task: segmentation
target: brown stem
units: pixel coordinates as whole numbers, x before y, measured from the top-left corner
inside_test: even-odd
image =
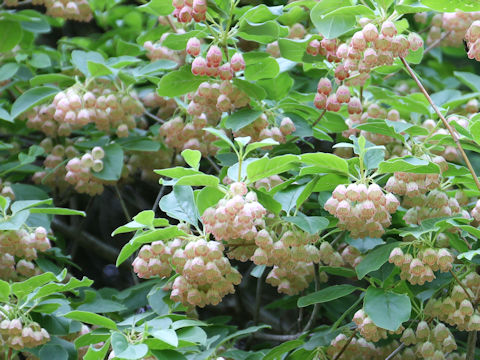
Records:
[[[341,355],[344,353],[348,346],[351,342],[356,334],[358,330],[359,329],[355,329],[349,338],[346,343],[341,350],[333,359],[333,360],[337,360],[340,359]]]
[[[317,120],[312,124],[312,129],[318,124],[325,114],[326,113],[326,109],[324,109]]]
[[[434,48],[442,41],[447,37],[450,35],[451,31],[447,31],[449,32],[445,32],[440,38],[436,40],[427,47],[424,52],[424,55],[431,51]]]
[[[320,304],[316,302],[313,309],[310,317],[308,321],[303,330],[303,332],[305,332],[311,329],[315,321],[317,315],[320,308]],[[315,287],[315,291],[319,291],[320,285],[319,272],[319,268],[318,264],[314,264],[314,275]]]
[[[466,360],[475,360],[475,353],[477,338],[477,331],[472,331],[468,333],[467,348]]]
[[[426,98],[449,132],[456,145],[462,156],[473,178],[478,189],[480,190],[480,182],[460,142],[455,132],[455,131],[447,121],[443,115],[439,110],[420,81],[404,58],[400,57],[402,62],[413,79]]]
[[[168,22],[172,30],[176,33],[178,33],[178,30],[175,25],[173,21],[173,20],[169,14],[168,16],[166,16]]]
[[[392,359],[403,350],[406,346],[404,343],[402,343],[386,358],[384,359],[386,360],[390,360]]]

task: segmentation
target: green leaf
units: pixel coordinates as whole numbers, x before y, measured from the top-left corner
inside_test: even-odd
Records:
[[[460,81],[471,89],[476,92],[480,92],[480,76],[477,75],[473,73],[467,72],[463,72],[455,71],[454,74]]]
[[[87,67],[91,77],[97,77],[109,75],[113,74],[112,70],[106,65],[102,63],[99,63],[91,61],[87,61]]]
[[[261,23],[254,23],[247,20],[241,20],[239,28],[237,35],[243,39],[258,42],[263,44],[267,44],[276,41],[279,36],[280,32],[279,24],[275,21],[268,21]]]
[[[193,189],[189,186],[174,186],[173,190],[170,194],[163,196],[159,203],[160,209],[166,213],[171,217],[184,221],[195,226],[198,224],[198,213],[195,204]]]
[[[261,100],[265,99],[266,95],[266,91],[261,87],[255,84],[245,80],[237,78],[233,78],[233,84],[241,90],[248,94],[249,96],[258,100]]]
[[[262,111],[250,109],[248,108],[244,108],[240,110],[233,113],[227,117],[225,123],[225,127],[226,127],[236,132],[241,129],[255,121],[262,113]]]
[[[163,300],[163,299],[167,294],[168,293],[161,288],[165,285],[161,285],[163,286],[157,286],[153,287],[147,296],[148,302],[148,303],[155,313],[161,316],[169,313],[169,306]]]
[[[21,114],[33,107],[47,100],[52,98],[59,92],[59,88],[44,86],[30,89],[25,92],[16,99],[12,106],[11,111],[11,117],[14,118],[18,117]]]
[[[400,242],[396,242],[378,246],[365,256],[363,260],[356,266],[355,270],[360,281],[365,275],[373,271],[380,269],[382,265],[388,261],[390,253],[394,248],[399,246]]]
[[[170,33],[162,42],[162,46],[164,46],[174,50],[185,50],[187,43],[190,38],[195,37],[199,39],[204,38],[209,34],[204,30],[193,30],[188,32],[182,33]]]
[[[178,65],[176,62],[169,60],[161,59],[163,60],[158,60],[150,63],[140,68],[136,68],[133,73],[136,76],[142,77],[143,76],[151,76],[156,74],[162,71],[167,70],[175,69]]]
[[[151,0],[146,4],[139,6],[138,7],[139,10],[156,16],[163,16],[170,15],[174,10],[174,8],[171,1],[169,0]]]
[[[235,146],[228,136],[225,133],[225,132],[219,129],[213,128],[204,128],[204,130],[210,133],[211,133],[219,138],[227,144],[233,149],[235,149]]]
[[[340,36],[354,28],[356,24],[356,19],[355,15],[344,13],[334,14],[333,12],[328,14],[324,15],[323,10],[319,11],[321,3],[319,5],[315,6],[312,10],[310,14],[311,19],[316,28],[325,38],[330,39],[336,38]],[[338,8],[340,6],[337,4]]]
[[[216,187],[209,187],[207,186],[201,190],[198,194],[196,198],[196,202],[198,210],[201,216],[207,208],[216,205],[220,199],[224,198],[225,194],[220,190]]]
[[[307,216],[300,212],[295,216],[284,217],[285,220],[292,223],[296,225],[301,229],[311,234],[318,234],[322,230],[323,230],[327,227],[329,223],[328,219],[318,216]]]
[[[246,80],[253,81],[263,79],[268,79],[275,78],[280,71],[280,68],[277,60],[265,53],[251,52],[253,53],[245,53],[244,58],[246,63],[245,76]]]
[[[185,176],[190,176],[195,175],[202,174],[200,171],[192,169],[181,167],[173,167],[175,168],[162,169],[158,170],[154,170],[154,172],[160,175],[168,177],[175,179],[177,178],[181,178]]]
[[[325,272],[333,275],[340,276],[348,278],[356,277],[356,274],[354,270],[343,267],[322,266],[320,266],[319,269],[320,272]]]
[[[57,277],[52,273],[45,273],[32,277],[22,282],[16,282],[11,285],[11,289],[12,293],[20,299],[32,293],[35,289],[39,288],[45,284],[53,281],[57,281]]]
[[[94,176],[100,179],[108,181],[116,181],[120,179],[122,173],[124,154],[122,147],[118,144],[114,143],[102,148],[105,150],[105,156],[102,160],[104,164],[102,171],[98,172],[92,172]]]
[[[315,166],[315,170],[319,173],[325,172],[326,173],[334,172],[335,173],[348,174],[348,164],[346,160],[337,156],[333,154],[325,153],[307,153],[300,156],[301,161],[307,164]]]
[[[297,302],[297,307],[305,307],[314,304],[319,303],[323,303],[331,301],[348,295],[359,288],[352,285],[347,284],[343,284],[339,285],[330,286],[326,288],[299,298]]]
[[[133,217],[133,221],[146,226],[147,227],[151,227],[153,226],[153,222],[155,215],[154,211],[150,210],[146,210],[139,213],[135,216]]]
[[[439,166],[434,163],[421,159],[410,156],[401,158],[393,158],[387,161],[383,161],[379,164],[378,169],[379,173],[385,173],[404,172],[415,173],[430,174],[428,173],[437,174],[441,172]]]
[[[0,302],[8,302],[10,293],[11,292],[9,283],[0,279]]]
[[[480,255],[480,249],[475,249],[477,250],[472,250],[462,253],[461,253],[456,257],[459,259],[466,259],[470,261],[472,261],[473,257],[479,255]]]
[[[274,199],[278,201],[282,205],[282,209],[288,214],[292,209],[296,207],[297,200],[303,192],[307,186],[307,184],[300,185],[291,185],[285,189],[279,191],[274,195]]]
[[[405,59],[408,63],[415,64],[420,64],[423,58],[424,52],[424,48],[423,46],[421,47],[415,51],[411,51],[410,49],[409,53]]]
[[[298,156],[289,154],[290,155],[284,155],[272,158],[265,157],[252,162],[247,166],[247,174],[248,182],[252,183],[258,180],[274,175],[282,173],[291,169],[296,166],[296,162],[300,159]]]
[[[31,86],[35,87],[41,85],[48,83],[52,84],[53,83],[57,83],[61,86],[67,86],[72,85],[76,82],[75,81],[72,77],[59,73],[53,73],[49,74],[43,74],[37,75],[30,79],[29,81]]]
[[[104,360],[107,354],[110,347],[110,339],[108,339],[103,346],[99,349],[98,349],[92,345],[90,345],[88,349],[86,354],[84,355],[83,360]]]
[[[282,355],[289,352],[294,349],[299,347],[305,343],[301,340],[293,340],[285,342],[284,343],[270,350],[262,359],[263,360],[278,360],[283,358]]]
[[[387,330],[394,331],[398,330],[402,323],[409,320],[411,312],[411,303],[409,297],[405,294],[400,294],[373,287],[368,287],[364,300],[364,311],[372,320],[377,326]]]
[[[180,69],[169,73],[162,77],[159,83],[158,82],[157,94],[161,96],[176,97],[197,90],[198,86],[203,82],[210,78],[203,76],[196,76],[192,74],[191,69],[189,65],[185,65]]]
[[[277,201],[269,194],[266,193],[262,191],[255,191],[257,195],[259,203],[263,205],[267,210],[275,214],[279,214],[280,213],[282,209],[282,205]]]
[[[30,209],[30,213],[34,214],[35,213],[43,214],[60,215],[73,215],[86,216],[86,213],[83,211],[76,210],[65,208],[49,207],[45,207],[47,208],[34,208]]]
[[[72,311],[64,315],[66,318],[79,321],[88,324],[95,325],[100,327],[104,327],[111,330],[118,329],[114,321],[106,317],[96,314],[90,312],[82,311]]]
[[[93,280],[83,277],[83,279],[79,280],[75,278],[71,278],[66,284],[52,283],[47,284],[38,289],[36,293],[30,300],[39,299],[48,296],[55,293],[64,292],[70,291],[82,287],[88,287],[93,284]]]
[[[178,347],[178,338],[176,332],[172,329],[156,329],[151,332],[152,336],[161,341],[169,345],[174,347]]]
[[[480,3],[476,0],[421,0],[421,4],[428,6],[430,9],[441,12],[453,12],[462,11],[469,12],[480,11]]]
[[[105,59],[100,53],[92,51],[87,52],[79,50],[73,50],[71,56],[71,60],[72,64],[86,76],[90,76],[91,75],[88,68],[88,61],[93,62],[101,64],[105,64]]]
[[[200,151],[196,150],[186,149],[181,152],[182,157],[183,157],[188,165],[196,170],[200,169],[199,168],[199,164],[202,156]]]
[[[6,53],[12,50],[15,46],[19,44],[21,40],[23,35],[23,31],[19,23],[15,21],[7,20],[0,20],[0,34],[3,34],[0,38],[0,53]]]
[[[47,344],[42,346],[38,354],[39,359],[42,360],[66,360],[70,357],[66,349],[64,349],[61,345],[55,344]]]
[[[12,63],[7,63],[2,65],[0,68],[0,81],[5,81],[5,80],[13,78],[18,71],[19,69],[19,64],[18,64],[11,62]]]
[[[257,83],[264,88],[267,92],[267,98],[274,100],[279,101],[283,99],[287,96],[293,85],[294,81],[287,72],[281,72],[279,75],[272,79],[259,80]]]
[[[268,138],[254,143],[248,144],[245,151],[245,155],[249,154],[252,151],[259,148],[271,146],[280,144],[278,142],[270,138]]]
[[[202,174],[196,174],[198,175],[185,176],[179,179],[176,183],[176,185],[181,186],[179,185],[200,186],[208,186],[215,187],[219,184],[219,180],[218,177],[212,175]]]

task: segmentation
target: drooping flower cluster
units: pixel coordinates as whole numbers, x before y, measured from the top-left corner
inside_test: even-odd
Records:
[[[0,233],[0,278],[5,279],[15,279],[23,277],[30,277],[36,274],[39,270],[32,261],[36,259],[39,252],[44,252],[52,247],[47,236],[47,231],[42,227],[38,227],[32,232],[23,229],[15,231],[4,231]]]
[[[395,194],[405,196],[411,198],[417,197],[438,188],[441,182],[441,175],[433,173],[433,174],[410,173],[402,172],[395,172],[393,177],[390,177],[386,184],[385,189]],[[432,160],[440,166],[442,173],[448,169],[448,165],[444,158],[439,155]]]
[[[266,209],[259,203],[255,192],[249,192],[245,184],[241,182],[237,182],[230,185],[230,190],[226,198],[220,200],[218,204],[205,210],[202,217],[206,233],[212,234],[217,241],[225,241],[229,247],[229,257],[243,261],[247,261],[252,256],[255,249],[255,240],[259,232],[258,228],[265,228],[264,218],[266,214]]]
[[[251,142],[257,142],[269,138],[271,138],[280,143],[285,143],[286,139],[286,136],[292,134],[296,129],[295,125],[292,120],[288,117],[284,117],[281,121],[280,126],[272,125],[269,121],[267,114],[261,114],[256,120],[239,130],[233,133],[235,137],[240,137],[247,136],[251,137]]]
[[[248,94],[232,84],[230,81],[222,81],[221,83],[211,82],[205,82],[201,83],[196,91],[188,95],[188,99],[190,100],[187,110],[190,115],[198,117],[204,114],[208,120],[218,122],[223,112],[233,111],[236,109],[244,107],[248,104],[250,100]]]
[[[381,24],[379,28],[368,19],[361,19],[363,29],[354,34],[349,43],[338,44],[337,39],[324,39],[320,41],[315,39],[310,42],[307,48],[307,52],[312,55],[321,55],[326,56],[327,61],[339,63],[336,67],[335,76],[338,81],[347,81],[348,85],[357,86],[362,86],[370,76],[369,73],[374,67],[384,65],[391,65],[396,57],[404,57],[408,55],[410,51],[415,51],[423,46],[423,40],[418,34],[410,33],[408,37],[396,34],[398,33],[394,23],[388,20]]]
[[[187,44],[187,53],[195,57],[192,63],[191,72],[197,76],[203,76],[218,77],[223,80],[231,80],[237,72],[243,71],[245,68],[245,62],[242,54],[237,52],[231,57],[230,62],[226,62],[222,64],[223,58],[222,51],[217,45],[212,45],[208,50],[205,58],[200,56],[200,41],[195,38],[191,38]]]
[[[377,346],[373,343],[368,341],[364,338],[360,337],[360,338],[353,337],[351,341],[343,352],[344,359],[355,360],[383,360],[396,349],[399,345],[397,341],[394,341],[389,344],[382,346]],[[333,360],[348,342],[348,336],[342,333],[335,337],[330,343],[330,345],[327,349],[327,353]]]
[[[449,272],[452,268],[454,259],[448,249],[444,248],[439,249],[427,248],[418,252],[415,256],[409,253],[405,254],[403,253],[402,249],[397,247],[391,251],[389,258],[389,262],[394,264],[401,269],[400,276],[402,280],[406,280],[415,285],[422,285],[426,282],[432,282],[435,278],[434,271]]]
[[[374,184],[367,186],[363,184],[351,184],[346,187],[343,185],[338,185],[333,192],[331,198],[329,198],[325,204],[325,210],[339,219],[338,227],[342,229],[350,231],[353,238],[380,237],[384,234],[386,228],[390,226],[391,222],[391,216],[397,209],[399,202],[395,196],[390,193],[384,194],[382,190],[378,185]]]
[[[93,13],[87,0],[33,0],[32,3],[34,5],[44,5],[47,10],[47,15],[55,17],[65,18],[63,19],[85,22],[89,22],[92,18]],[[16,7],[24,3],[17,0],[4,0],[5,5],[9,7]]]
[[[336,112],[340,111],[342,104],[349,104],[351,97],[350,91],[348,87],[344,85],[339,86],[332,95],[332,86],[331,81],[327,78],[321,78],[318,83],[317,90],[314,101],[314,104],[318,109]],[[354,107],[357,109],[359,102],[357,98],[354,102],[353,108],[351,106],[352,112]],[[361,111],[361,103],[360,105],[360,113]]]
[[[461,284],[454,285],[448,295],[442,299],[440,298],[430,300],[425,309],[426,314],[437,317],[452,326],[456,326],[461,331],[480,331],[480,313],[474,306],[478,301],[480,297],[480,275],[475,272],[471,272],[461,280]]]
[[[168,147],[182,151],[186,149],[199,150],[204,156],[216,154],[218,148],[212,144],[217,138],[216,136],[204,130],[203,129],[209,125],[205,115],[201,114],[199,117],[195,117],[192,122],[188,122],[179,116],[175,117],[162,125],[160,128],[159,135],[163,137]]]
[[[14,315],[12,310],[9,305],[5,305],[0,312],[0,346],[6,346],[18,351],[27,348],[33,348],[44,344],[50,340],[50,336],[48,332],[37,323],[33,321],[22,318],[13,317]]]
[[[98,130],[108,132],[113,128],[119,137],[128,137],[128,131],[136,127],[135,117],[143,114],[144,110],[143,106],[134,93],[120,92],[110,83],[97,82],[90,85],[89,90],[77,84],[70,88],[57,94],[51,104],[38,106],[27,113],[27,126],[43,132],[49,137],[62,136],[69,136],[73,130],[79,129],[87,124],[94,123]]]
[[[189,23],[192,19],[196,22],[200,22],[205,20],[208,5],[206,0],[172,0],[172,4],[175,8],[173,14],[174,18],[175,16],[179,22],[184,23]]]
[[[445,192],[436,189],[425,195],[420,195],[411,198],[405,197],[402,203],[402,206],[408,209],[403,218],[407,224],[419,224],[426,219],[449,216],[456,215],[461,215],[468,220],[470,216],[466,210],[462,210],[457,200],[448,196]]]
[[[142,246],[137,256],[133,262],[132,265],[135,272],[140,278],[148,279],[155,276],[164,277],[169,277],[172,271],[170,263],[176,250],[180,248],[184,245],[184,240],[177,238],[165,243],[162,241],[155,241],[151,244]]]
[[[102,160],[105,155],[103,148],[99,147],[94,147],[91,152],[85,153],[81,158],[75,157],[69,160],[66,166],[67,172],[64,179],[70,184],[74,186],[75,190],[80,193],[86,193],[92,196],[102,193],[104,189],[102,181],[94,176],[94,174],[102,171],[104,165]]]
[[[372,320],[365,312],[362,308],[355,313],[353,317],[353,321],[356,325],[362,337],[363,337],[368,341],[378,342],[381,339],[387,339],[387,330],[376,326]],[[394,333],[401,333],[403,330],[403,326],[399,326],[401,327]]]
[[[469,49],[468,53],[468,57],[475,60],[480,61],[480,20],[475,20],[470,26],[467,31],[465,35],[465,39],[467,43]]]
[[[415,331],[411,328],[404,329],[401,339],[402,343],[408,346],[415,345],[413,348],[418,357],[422,359],[446,359],[446,355],[457,349],[456,341],[448,328],[443,323],[439,322],[435,325],[431,322],[430,324],[425,321],[420,321]]]
[[[161,119],[167,119],[171,117],[175,112],[177,105],[176,101],[172,98],[168,99],[164,97],[160,97],[155,91],[148,91],[140,95],[140,99],[146,108],[147,107],[159,110],[157,110],[156,116]]]

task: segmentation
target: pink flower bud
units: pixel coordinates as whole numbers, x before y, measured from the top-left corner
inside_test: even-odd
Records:
[[[234,77],[233,76],[232,70],[229,63],[225,63],[218,68],[219,72],[219,75],[222,80],[230,80]]]
[[[200,54],[201,48],[200,40],[198,38],[194,37],[193,37],[189,39],[186,46],[186,50],[188,54],[194,57],[196,57]]]
[[[348,103],[350,100],[350,91],[348,87],[343,85],[339,87],[338,88],[336,92],[337,99],[339,103]]]
[[[321,78],[319,81],[317,88],[317,92],[320,94],[329,95],[332,90],[332,85],[329,79],[325,78]]]
[[[231,69],[235,72],[241,71],[245,69],[245,62],[242,54],[240,53],[236,53],[232,56],[231,61]]]
[[[331,95],[327,98],[326,107],[326,108],[328,111],[337,112],[339,111],[341,107],[341,103],[339,103],[339,102],[336,95],[334,94],[332,95]]]
[[[318,93],[315,95],[314,102],[314,106],[319,109],[322,110],[326,108],[327,98],[327,96],[323,94]]]
[[[222,60],[222,52],[221,50],[218,46],[214,45],[209,48],[206,58],[207,60],[207,65],[210,67],[218,67],[220,64]]]
[[[205,59],[201,57],[197,57],[193,60],[192,65],[192,72],[194,75],[201,76],[205,75],[207,70],[207,63]]]
[[[381,29],[382,35],[384,35],[386,37],[390,37],[390,38],[396,35],[397,35],[397,30],[394,23],[390,21],[385,21],[382,25]]]
[[[364,38],[367,42],[374,42],[378,37],[378,30],[376,26],[370,23],[368,24],[366,24],[362,31]]]

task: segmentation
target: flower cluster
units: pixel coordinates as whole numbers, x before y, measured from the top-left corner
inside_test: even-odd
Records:
[[[239,130],[233,133],[235,137],[240,137],[247,136],[251,137],[251,142],[257,142],[269,138],[271,138],[280,143],[284,143],[286,140],[286,136],[292,134],[296,129],[295,125],[292,120],[288,117],[283,117],[281,121],[280,126],[271,125],[266,114],[261,114],[256,120]]]
[[[165,243],[162,241],[156,241],[149,245],[143,245],[138,254],[138,255],[132,263],[134,271],[139,277],[148,279],[156,276],[163,277],[167,277],[171,274],[172,270],[170,263],[174,254],[175,254],[176,250],[182,247],[184,242],[181,239],[177,238]]]
[[[179,22],[184,23],[189,23],[192,19],[196,22],[200,22],[206,20],[206,14],[208,5],[206,0],[172,0],[172,4],[175,8],[173,14],[174,18],[175,16]]]
[[[195,117],[192,122],[187,122],[180,116],[175,117],[162,125],[160,128],[159,134],[163,137],[165,142],[168,147],[181,151],[185,149],[199,150],[204,156],[216,154],[218,148],[211,143],[216,140],[216,136],[202,129],[208,126],[208,122],[205,115],[200,115],[199,117]]]
[[[407,224],[418,224],[427,219],[455,215],[459,214],[468,220],[470,216],[466,210],[462,210],[457,200],[458,199],[448,197],[446,193],[440,190],[436,189],[425,195],[420,195],[410,198],[403,198],[402,206],[408,209],[403,218]]]
[[[192,63],[191,72],[197,76],[203,76],[218,77],[223,80],[231,80],[236,72],[243,71],[245,68],[245,62],[242,54],[237,52],[231,57],[230,62],[226,62],[222,64],[223,58],[221,49],[215,45],[210,46],[205,57],[200,56],[200,41],[196,38],[190,38],[187,44],[187,53],[195,57]]]
[[[456,326],[461,331],[480,331],[480,313],[471,302],[477,303],[480,292],[480,275],[475,272],[471,272],[458,284],[454,285],[448,295],[442,299],[433,299],[428,302],[425,310],[426,314],[437,317],[452,326]]]
[[[50,340],[50,336],[48,332],[37,323],[33,321],[19,318],[8,318],[6,315],[12,312],[9,306],[3,306],[0,312],[0,344],[4,344],[15,350],[21,350],[24,348],[33,348],[44,344]]]
[[[185,52],[173,50],[167,47],[162,45],[163,42],[167,37],[170,33],[164,33],[158,41],[154,42],[150,41],[146,41],[143,45],[147,52],[146,55],[151,61],[164,60],[169,60],[173,61],[179,65],[184,63],[185,56]],[[183,31],[182,29],[178,31]]]
[[[224,247],[222,243],[215,241],[208,241],[203,238],[197,238],[188,242],[184,249],[179,249],[175,251],[172,259],[172,263],[175,267],[176,272],[180,274],[175,280],[172,286],[171,300],[202,307],[209,304],[217,305],[224,296],[235,291],[233,285],[238,285],[241,280],[241,276],[239,272],[232,267],[228,259],[223,255]]]
[[[67,172],[64,179],[70,184],[74,186],[75,190],[80,193],[86,193],[92,196],[102,193],[104,189],[102,181],[94,176],[94,174],[102,171],[104,165],[102,160],[106,154],[102,148],[97,146],[93,148],[91,152],[85,153],[81,158],[75,157],[69,160],[66,166]]]
[[[377,327],[368,315],[364,311],[362,308],[355,313],[353,317],[353,321],[356,325],[362,337],[363,337],[368,341],[378,342],[381,339],[387,339],[387,330]],[[403,331],[402,325],[397,331]]]
[[[420,196],[439,187],[441,182],[441,178],[440,174],[427,174],[415,173],[395,172],[393,177],[390,177],[384,189],[393,193],[411,198]],[[440,166],[442,172],[447,171],[448,165],[443,157],[437,156],[432,160]]]
[[[415,51],[423,46],[423,40],[418,34],[410,33],[407,37],[397,34],[397,30],[394,23],[388,20],[382,23],[379,28],[367,19],[362,19],[363,30],[355,32],[349,43],[338,44],[336,39],[312,40],[309,44],[307,49],[308,53],[314,55],[316,54],[325,55],[328,61],[337,63],[342,62],[336,67],[335,76],[338,81],[342,81],[346,80],[351,86],[363,85],[370,75],[369,73],[373,67],[384,65],[391,65],[396,57],[403,57],[407,56],[410,50]]]
[[[406,280],[415,285],[422,285],[426,282],[432,282],[435,278],[434,271],[449,272],[452,268],[454,259],[450,252],[445,248],[437,249],[427,248],[417,253],[415,257],[411,254],[404,254],[401,248],[397,247],[391,251],[389,258],[389,262],[394,264],[401,269],[400,276],[402,280]]]
[[[79,129],[87,124],[94,123],[99,131],[110,132],[111,128],[116,129],[117,136],[122,137],[128,136],[128,130],[136,127],[135,117],[143,114],[144,110],[143,106],[134,93],[122,92],[117,90],[109,84],[99,82],[89,86],[91,90],[79,85],[74,86],[57,94],[54,99],[52,104],[37,106],[27,113],[27,126],[36,130],[40,130],[50,137],[58,136],[69,136],[73,130]]]
[[[220,200],[218,204],[205,210],[202,217],[206,233],[212,234],[217,241],[225,241],[230,248],[228,253],[229,257],[242,261],[246,261],[251,258],[255,249],[255,240],[259,232],[257,228],[266,226],[263,219],[266,214],[266,209],[259,203],[255,192],[249,192],[245,184],[241,182],[237,182],[230,185],[230,190],[226,198]]]
[[[314,104],[318,109],[336,112],[340,111],[342,104],[347,104],[351,101],[351,96],[350,91],[348,87],[344,85],[339,86],[332,95],[332,86],[331,81],[327,78],[321,78],[318,83],[317,90],[314,100]],[[353,105],[355,108],[359,106],[356,99]],[[360,112],[361,110],[361,104],[360,106]]]
[[[360,337],[360,338],[353,337],[351,341],[346,348],[343,353],[346,359],[353,360],[383,360],[399,346],[397,340],[385,346],[377,346],[371,342],[367,342],[365,338]],[[348,338],[345,334],[341,333],[332,340],[329,347],[327,349],[327,354],[333,359],[344,347],[348,343]]]
[[[193,116],[200,117],[202,114],[206,116],[209,121],[217,122],[220,120],[222,112],[228,112],[243,107],[247,106],[250,100],[248,95],[229,81],[222,81],[221,83],[211,82],[205,82],[201,83],[196,91],[187,95],[190,102],[187,109],[188,113]]]
[[[395,212],[400,203],[395,196],[390,193],[384,194],[381,188],[376,184],[372,184],[368,186],[361,184],[351,184],[346,187],[342,185],[337,186],[330,197],[325,204],[325,210],[339,219],[338,227],[342,229],[350,231],[353,238],[380,237],[384,234],[385,230],[391,223],[391,214]]]
[[[465,35],[465,39],[467,43],[469,49],[468,53],[468,57],[475,60],[480,61],[480,20],[475,20],[470,26],[467,31]]]
[[[52,247],[47,236],[47,231],[42,227],[37,227],[33,232],[29,232],[23,229],[15,231],[4,231],[0,233],[0,278],[7,279],[15,279],[19,277],[30,277],[36,274],[38,270],[32,261],[36,259],[39,252],[44,252]]]
[[[33,0],[32,3],[34,5],[44,5],[47,10],[47,15],[55,17],[65,18],[63,19],[85,22],[89,22],[92,18],[92,10],[87,0]],[[23,3],[18,0],[5,0],[4,2],[6,6],[11,7],[17,7]]]
[[[434,326],[431,322],[430,324],[425,321],[420,321],[415,331],[411,328],[404,329],[401,340],[406,346],[414,345],[415,353],[424,359],[445,359],[445,355],[457,349],[457,346],[454,337],[446,326],[440,322]]]

